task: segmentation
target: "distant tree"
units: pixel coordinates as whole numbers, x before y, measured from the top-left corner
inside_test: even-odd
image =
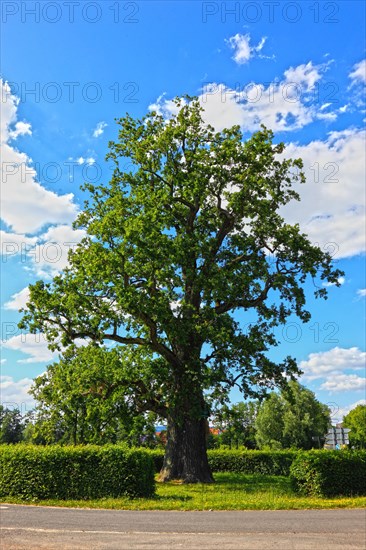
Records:
[[[120,359],[120,352],[116,349],[107,350],[95,345],[78,348],[72,345],[58,362],[51,364],[43,375],[36,378],[30,392],[38,403],[32,421],[32,426],[27,427],[27,437],[37,443],[54,443],[58,442],[76,444],[91,443],[100,444],[124,440],[133,445],[153,446],[155,433],[156,415],[141,408],[138,398],[138,379],[133,395],[127,393],[124,380],[127,372],[138,371],[139,367],[132,358],[130,363],[123,365]]]
[[[278,449],[282,448],[284,425],[284,404],[281,396],[276,393],[272,392],[260,407],[257,415],[255,424],[256,434],[256,443],[259,448],[268,447],[274,449]]]
[[[272,393],[260,406],[256,420],[256,440],[259,448],[268,447],[274,449],[288,448],[292,447],[297,448],[309,449],[318,445],[315,438],[323,437],[331,423],[330,418],[330,411],[328,407],[317,400],[314,393],[297,382],[291,381],[287,389],[283,390],[280,394]]]
[[[24,427],[21,413],[18,408],[13,409],[5,408],[0,404],[0,443],[17,443],[21,441],[23,437],[23,431]]]
[[[55,414],[44,408],[38,406],[27,414],[25,420],[25,426],[23,432],[23,439],[26,443],[30,443],[38,445],[44,445],[52,443],[62,443],[65,432],[63,428],[63,421],[62,417],[56,418]]]
[[[349,412],[343,419],[343,426],[351,429],[349,436],[350,445],[360,449],[366,448],[366,405],[360,404]]]
[[[255,448],[256,444],[255,435],[255,421],[259,402],[253,401],[242,402],[232,405],[225,404],[214,413],[213,426],[221,432],[216,438],[219,445],[227,445],[231,447],[229,448],[243,446],[251,449]]]

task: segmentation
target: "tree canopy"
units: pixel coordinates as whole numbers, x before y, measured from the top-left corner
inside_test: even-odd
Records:
[[[220,431],[217,437],[219,445],[228,445],[230,448],[242,446],[253,450],[256,446],[255,433],[255,422],[259,403],[256,401],[249,401],[247,402],[241,402],[232,405],[224,404],[216,411],[213,417],[213,426]]]
[[[23,430],[24,428],[22,416],[18,408],[10,409],[0,405],[0,443],[17,443],[23,440]]]
[[[197,99],[179,97],[176,101],[177,113],[167,120],[153,111],[141,119],[134,119],[128,115],[119,120],[118,140],[110,143],[107,159],[115,165],[111,182],[99,186],[85,185],[84,189],[89,197],[74,226],[86,230],[87,235],[69,257],[69,266],[50,283],[39,281],[30,287],[30,299],[20,326],[34,332],[42,330],[53,349],[71,345],[77,339],[85,339],[93,346],[116,345],[119,356],[137,357],[141,368],[138,379],[135,371],[125,378],[127,392],[136,393],[148,409],[166,418],[168,423],[168,439],[161,479],[179,478],[188,481],[213,481],[206,458],[205,425],[209,412],[209,399],[223,399],[232,386],[237,385],[245,396],[262,396],[268,387],[282,386],[299,372],[295,360],[288,356],[278,363],[269,359],[267,351],[278,344],[273,331],[293,313],[306,322],[311,317],[305,306],[304,282],[313,277],[316,297],[326,297],[327,289],[321,282],[337,283],[341,272],[333,267],[330,255],[311,243],[298,226],[286,223],[279,211],[282,206],[300,198],[294,186],[304,182],[301,159],[283,159],[284,143],[275,144],[272,132],[264,127],[248,139],[244,138],[239,126],[217,132],[203,121],[201,105]],[[246,330],[237,315],[238,311],[255,314],[256,321]],[[131,170],[124,169],[128,158]]]
[[[359,448],[366,448],[366,405],[359,404],[353,409],[344,417],[343,422],[343,426],[351,429],[349,436],[350,445]]]
[[[321,403],[316,399],[315,394],[297,382],[291,381],[286,388],[280,394],[272,392],[259,408],[256,420],[256,440],[259,448],[268,448],[278,449],[290,447],[308,449],[318,446],[321,439],[327,432],[331,424],[330,413],[328,406]]]
[[[49,365],[46,372],[36,378],[30,392],[38,403],[32,419],[32,433],[30,439],[35,442],[53,443],[57,442],[77,444],[90,443],[98,444],[115,443],[121,440],[137,445],[152,443],[155,438],[154,424],[157,416],[149,411],[146,392],[142,402],[139,397],[139,377],[143,381],[139,373],[140,364],[138,351],[130,359],[127,353],[122,356],[120,348],[108,349],[93,345],[78,348],[74,345],[69,347],[60,361]],[[135,391],[130,390],[133,381]]]

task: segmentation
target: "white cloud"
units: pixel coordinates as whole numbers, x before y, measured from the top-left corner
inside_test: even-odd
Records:
[[[75,230],[69,225],[56,225],[50,227],[46,232],[36,237],[27,237],[23,235],[0,231],[1,243],[1,251],[4,263],[13,256],[19,256],[21,262],[27,270],[33,271],[39,277],[49,278],[57,274],[68,265],[68,254],[70,249],[74,249],[81,240],[87,233],[83,230]],[[4,306],[8,309],[18,309],[15,305],[26,296],[24,288],[19,295],[14,295],[10,301]]]
[[[333,418],[332,418],[334,422],[341,422],[343,419],[348,413],[359,405],[366,405],[366,401],[365,399],[361,399],[347,406],[338,408],[335,412],[334,410]]]
[[[345,370],[365,370],[366,352],[363,352],[356,347],[348,348],[342,348],[336,347],[332,349],[324,352],[311,353],[307,361],[301,361],[299,367],[304,373],[304,377],[308,380],[313,380],[322,378],[336,372],[340,374]]]
[[[10,233],[0,230],[1,251],[1,255],[7,257],[17,255],[25,255],[27,250],[37,242],[37,237],[28,237],[23,234]]]
[[[46,232],[38,237],[37,244],[29,249],[27,255],[30,260],[33,269],[39,277],[46,278],[54,276],[68,265],[68,254],[70,250],[74,249],[81,240],[86,234],[85,230],[75,230],[68,225],[51,226]]]
[[[274,83],[266,86],[252,82],[241,89],[234,90],[222,84],[213,83],[205,87],[199,99],[204,109],[203,115],[206,121],[219,130],[238,124],[246,131],[257,131],[261,123],[275,131],[289,131],[301,128],[324,115],[303,101],[303,94],[307,94],[307,90],[296,83],[292,83],[285,80],[279,83]]]
[[[19,334],[12,337],[2,344],[4,347],[13,351],[18,351],[29,356],[28,358],[19,360],[16,362],[30,364],[28,363],[49,362],[58,358],[58,352],[53,352],[48,349],[48,344],[43,334],[42,333],[36,334],[31,334]]]
[[[339,108],[339,112],[342,113],[344,113],[348,111],[350,106],[349,104],[345,104],[345,105]]]
[[[344,278],[343,276],[338,278],[338,284],[343,285],[345,282],[345,276]],[[334,286],[337,284],[335,283],[325,282],[327,283],[323,283],[324,288],[325,287],[329,287]]]
[[[302,361],[298,366],[304,373],[303,378],[308,381],[323,380],[320,386],[320,390],[325,390],[331,392],[364,390],[366,379],[350,371],[365,371],[366,353],[356,347],[348,348],[342,348],[336,347],[325,352],[311,353],[306,361]]]
[[[164,118],[168,119],[172,116],[178,114],[180,109],[173,100],[165,99],[166,92],[162,93],[157,99],[155,103],[149,105],[149,110],[155,112],[159,115],[164,117]],[[188,104],[184,99],[182,105]]]
[[[353,70],[349,75],[349,76],[353,82],[354,83],[366,83],[366,59],[365,59],[354,65]]]
[[[30,123],[23,122],[21,121],[17,121],[15,125],[14,130],[10,131],[9,130],[9,135],[10,139],[16,139],[18,136],[23,135],[32,135],[32,132]]]
[[[257,131],[261,123],[275,131],[288,131],[298,129],[308,124],[317,117],[315,110],[302,102],[300,90],[297,86],[286,82],[270,84],[266,87],[262,84],[250,83],[241,90],[234,90],[222,84],[213,83],[205,87],[200,97],[201,103],[204,109],[203,118],[219,131],[238,123],[244,131]]]
[[[96,138],[98,137],[104,133],[104,129],[108,126],[106,122],[100,121],[102,122],[99,122],[93,132],[93,137]]]
[[[291,143],[286,147],[285,156],[293,158],[299,157],[303,159],[306,178],[306,184],[297,186],[297,190],[302,198],[300,202],[293,201],[281,210],[288,223],[299,223],[302,230],[307,234],[313,242],[332,253],[338,258],[356,255],[365,251],[365,233],[364,229],[366,225],[364,172],[365,160],[366,132],[362,130],[349,129],[342,132],[331,132],[325,141],[317,140],[301,146]]]
[[[263,37],[257,46],[251,46],[250,43],[251,38],[249,34],[243,35],[238,33],[231,37],[226,41],[229,46],[234,50],[234,54],[233,58],[236,63],[240,65],[247,63],[251,57],[255,56],[256,53],[261,51],[263,47],[267,37]]]
[[[357,295],[360,297],[365,297],[366,295],[366,289],[358,289],[357,291]]]
[[[25,122],[16,122],[19,99],[12,94],[9,85],[0,80],[1,103],[1,118],[2,178],[1,209],[1,217],[14,233],[34,233],[47,223],[65,223],[73,221],[77,212],[77,208],[73,201],[73,194],[58,195],[44,188],[37,180],[36,170],[31,166],[31,159],[24,153],[17,150],[10,142],[20,135],[31,134],[31,129],[29,124]]]
[[[23,378],[17,381],[16,382],[12,376],[0,376],[0,390],[1,402],[3,406],[11,409],[18,408],[23,414],[34,407],[35,403],[32,397],[27,393],[34,381],[30,378]]]
[[[91,157],[89,157],[85,158],[81,156],[74,160],[80,165],[80,166],[86,164],[86,165],[90,165],[95,164],[96,160],[95,158]],[[69,159],[69,160],[73,160],[71,156]]]
[[[14,310],[18,311],[20,309],[25,307],[27,302],[29,299],[29,289],[30,288],[26,287],[19,291],[19,292],[12,295],[10,300],[4,304],[4,308],[10,310]]]
[[[3,357],[0,361],[0,364],[2,364],[6,363],[7,360],[4,358]]]
[[[322,74],[321,74],[324,67],[319,65],[318,66],[314,66],[311,61],[306,64],[307,65],[303,64],[296,67],[291,67],[287,70],[284,73],[287,82],[294,83],[304,88],[308,91],[312,90],[317,82],[321,79]]]
[[[334,373],[331,377],[328,378],[325,382],[321,384],[320,389],[325,390],[330,392],[351,391],[355,391],[366,390],[366,379],[361,377],[354,374],[350,374],[350,375]]]
[[[203,116],[206,122],[212,125],[218,131],[236,124],[246,131],[256,131],[262,123],[274,131],[289,131],[299,129],[309,124],[316,119],[324,119],[333,120],[337,118],[337,112],[325,112],[320,110],[316,104],[313,88],[329,64],[315,65],[310,62],[308,64],[289,69],[284,73],[284,77],[281,81],[277,80],[269,84],[250,82],[234,89],[223,83],[210,83],[205,85],[199,98],[204,110]],[[178,111],[177,107],[173,101],[165,98],[163,93],[154,104],[150,105],[150,109],[168,118]]]

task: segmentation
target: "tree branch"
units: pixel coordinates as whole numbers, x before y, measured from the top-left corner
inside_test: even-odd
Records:
[[[118,335],[114,333],[110,334],[103,334],[103,339],[111,340],[122,344],[129,344],[146,345],[150,345],[149,341],[145,339],[137,337],[123,337]]]
[[[157,327],[156,323],[146,314],[142,312],[138,312],[134,315],[145,323],[149,329],[151,342],[150,341],[148,345],[155,351],[161,354],[169,363],[176,366],[180,364],[178,359],[171,349],[170,349],[158,340]]]
[[[273,281],[273,277],[271,275],[267,281],[264,288],[260,294],[255,298],[251,300],[239,299],[231,301],[218,304],[214,309],[216,314],[220,314],[225,313],[235,308],[240,307],[247,308],[251,307],[255,307],[265,301],[268,295],[269,290],[272,288]]]

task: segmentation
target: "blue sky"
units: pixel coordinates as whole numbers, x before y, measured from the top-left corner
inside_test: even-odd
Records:
[[[72,231],[71,224],[84,202],[79,187],[84,181],[108,181],[111,171],[104,159],[109,139],[116,139],[117,129],[114,119],[128,113],[140,117],[153,107],[167,116],[172,112],[171,98],[188,93],[200,96],[206,119],[218,129],[239,123],[248,137],[262,122],[275,131],[276,140],[287,143],[287,156],[303,157],[308,183],[299,190],[303,201],[287,208],[283,215],[292,223],[298,222],[311,239],[330,252],[345,275],[340,288],[330,288],[328,301],[314,300],[308,285],[308,303],[314,317],[306,326],[294,318],[278,333],[282,343],[272,354],[276,359],[291,353],[305,372],[301,382],[313,390],[321,401],[332,404],[335,420],[365,398],[365,188],[364,184],[365,98],[366,67],[365,56],[365,4],[359,1],[333,2],[255,2],[143,1],[60,2],[2,2],[2,27],[1,92],[2,190],[1,197],[2,265],[1,312],[2,316],[2,401],[26,410],[33,406],[27,391],[33,377],[43,372],[52,357],[43,339],[20,333],[16,326],[20,316],[17,310],[26,302],[26,286],[40,278],[50,278],[66,265],[67,251],[82,235]]]

